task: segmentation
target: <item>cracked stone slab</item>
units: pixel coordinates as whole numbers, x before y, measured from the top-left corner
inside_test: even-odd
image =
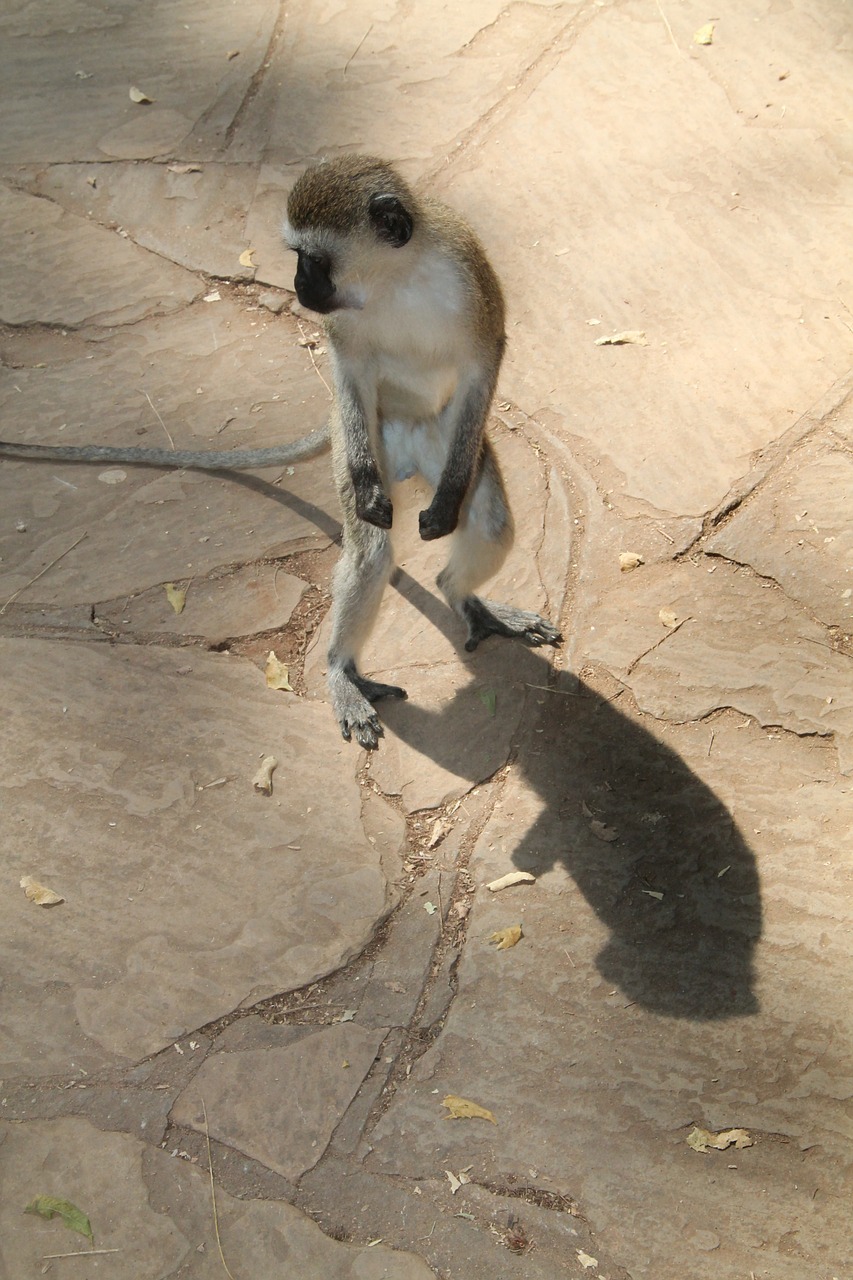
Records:
[[[752,567],[758,573],[777,582],[789,596],[807,608],[826,625],[839,625],[849,632],[853,626],[853,532],[850,515],[853,510],[853,455],[840,449],[817,446],[783,464],[706,544],[708,552]],[[849,401],[842,412],[853,425],[853,402]]]
[[[212,473],[164,471],[151,468],[1,460],[0,482],[0,604],[19,591],[19,604],[74,605],[133,595],[162,582],[204,577],[219,566],[240,564],[326,543],[340,531],[327,456],[291,468],[265,468],[257,473]],[[287,441],[323,423],[329,398],[299,341],[296,322],[224,298],[219,303],[201,304],[169,319],[155,318],[108,336],[90,338],[72,359],[0,371],[0,392],[4,437],[29,443],[135,445],[218,450],[239,447],[264,447]],[[56,557],[65,553],[53,569],[28,585]]]
[[[7,981],[4,1073],[38,1076],[68,1069],[70,1060],[87,1070],[155,1052],[180,1036],[242,1004],[303,985],[347,962],[366,942],[394,896],[385,874],[391,874],[404,838],[402,819],[355,782],[328,708],[265,689],[262,673],[244,661],[198,652],[0,640],[10,694],[0,819],[12,883],[28,874],[62,894],[66,901],[50,912],[31,904],[17,888],[0,906]],[[271,798],[254,792],[251,781],[262,755],[279,760]],[[324,776],[322,803],[315,800],[318,774]]]
[[[254,272],[239,263],[240,254],[255,242],[247,238],[245,222],[256,180],[256,171],[248,166],[199,163],[191,167],[184,163],[57,164],[40,171],[27,188],[50,199],[76,215],[91,217],[103,225],[118,225],[130,233],[135,243],[190,270],[203,272],[216,277],[252,280]],[[271,245],[286,271],[285,282],[292,287],[294,266],[283,246],[280,232],[287,190],[278,192],[278,206],[271,205]]]
[[[811,124],[811,107],[832,97],[849,102],[849,73],[837,47],[843,5],[825,22],[811,3],[738,20],[754,65],[761,61],[765,103],[775,99],[774,111],[759,108],[764,128],[733,105],[716,53],[693,45],[693,15],[676,12],[672,26],[681,54],[672,45],[659,12],[636,0],[587,12],[522,79],[522,91],[491,117],[459,160],[442,170],[438,189],[469,216],[482,235],[506,286],[511,320],[502,383],[509,397],[532,413],[549,408],[563,417],[563,431],[589,440],[599,458],[609,502],[640,498],[664,512],[700,515],[716,506],[748,464],[748,455],[781,435],[849,366],[849,317],[841,300],[853,291],[847,208],[851,192],[849,175],[837,155],[847,145],[838,125],[820,118]],[[596,338],[626,330],[644,330],[649,345],[595,346]],[[545,306],[530,277],[547,278],[554,305]],[[518,236],[532,204],[537,209],[535,234]],[[767,63],[798,69],[788,86]],[[652,90],[647,74],[650,65],[667,67]],[[797,106],[782,116],[795,79]]]
[[[717,561],[702,560],[697,564],[683,563],[668,569],[653,567],[636,571],[603,596],[583,645],[589,659],[600,662],[630,688],[641,708],[654,716],[675,721],[698,719],[726,706],[755,717],[763,726],[779,726],[797,734],[833,735],[842,770],[853,768],[853,661],[830,647],[825,630],[800,607],[772,585]],[[658,616],[662,609],[670,611],[682,625],[669,632]]]
[[[5,1275],[21,1277],[43,1273],[45,1255],[86,1249],[86,1240],[67,1231],[58,1219],[48,1222],[20,1211],[38,1193],[72,1199],[90,1218],[97,1248],[114,1250],[108,1257],[92,1256],[90,1269],[102,1262],[114,1280],[164,1280],[179,1275],[187,1280],[210,1280],[223,1274],[211,1206],[210,1182],[207,1172],[125,1135],[103,1133],[82,1119],[1,1126],[3,1150],[0,1250]],[[224,1255],[238,1275],[270,1276],[284,1272],[313,1280],[429,1280],[434,1274],[418,1255],[378,1245],[372,1249],[331,1240],[302,1212],[286,1202],[270,1200],[238,1200],[219,1187],[216,1192],[217,1223]]]
[[[184,609],[176,615],[163,587],[154,588],[130,600],[118,600],[97,606],[97,616],[124,633],[166,634],[201,637],[213,644],[220,644],[229,638],[282,629],[287,625],[306,588],[303,581],[268,564],[243,567],[224,575],[188,583]]]
[[[158,0],[146,7],[103,8],[70,0],[59,0],[46,20],[39,4],[7,4],[0,20],[0,106],[4,122],[0,161],[8,164],[97,160],[109,156],[127,159],[172,153],[184,138],[198,156],[218,151],[265,56],[279,10],[273,0],[249,0],[237,10],[228,0],[212,0],[201,9],[192,4]],[[135,105],[128,94],[133,85],[153,99],[151,105]]]
[[[184,306],[202,294],[203,283],[181,268],[84,219],[65,213],[56,204],[0,186],[0,320],[9,325],[44,324],[78,326],[88,323],[104,326],[130,324],[158,313],[168,313]]]
[[[648,726],[583,685],[581,700],[546,701],[471,859],[471,872],[479,886],[457,975],[458,990],[441,1034],[412,1071],[363,1148],[367,1170],[409,1178],[441,1178],[445,1169],[467,1168],[475,1183],[520,1182],[574,1198],[597,1244],[634,1275],[691,1276],[706,1280],[748,1272],[757,1257],[780,1280],[800,1280],[804,1274],[844,1275],[853,1261],[841,1203],[852,1175],[848,1108],[851,1027],[845,978],[850,962],[851,811],[849,789],[835,774],[831,749],[818,741],[770,735],[728,713],[710,725]],[[699,1157],[684,1142],[694,1123],[715,1130],[742,1125],[756,1140],[751,1149]],[[493,1110],[497,1124],[445,1120],[440,1100],[451,1092]],[[514,866],[534,869],[537,883],[490,895],[484,884]],[[518,946],[499,954],[487,941],[493,929],[520,922],[525,933]],[[597,839],[590,828],[594,816],[616,830],[614,840]]]
[[[418,163],[445,164],[447,155],[523,78],[525,69],[566,24],[566,9],[573,13],[578,4],[505,5],[502,0],[479,0],[443,10],[439,23],[430,7],[394,4],[379,12],[368,0],[353,0],[342,9],[331,0],[313,0],[289,12],[267,74],[245,112],[227,154],[239,160],[263,154],[270,161],[292,164],[294,160],[331,154],[342,147],[340,120],[347,120],[347,138],[361,141],[361,149]],[[327,110],[329,92],[337,105],[332,116]],[[386,110],[391,95],[396,109]]]
[[[352,1022],[323,1028],[278,1027],[277,1046],[220,1053],[208,1057],[191,1084],[177,1100],[170,1115],[173,1123],[205,1132],[205,1120],[200,1098],[204,1098],[211,1136],[238,1149],[294,1183],[321,1158],[334,1131],[370,1069],[386,1033],[385,1029],[367,1029]]]

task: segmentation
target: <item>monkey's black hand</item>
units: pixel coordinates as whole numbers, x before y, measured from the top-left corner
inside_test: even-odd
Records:
[[[444,504],[438,505],[433,501],[429,508],[419,513],[419,529],[422,540],[429,541],[449,535],[456,529],[458,522],[458,509],[450,507]]]
[[[392,504],[379,483],[374,483],[362,487],[356,490],[356,513],[359,519],[383,529],[390,529],[392,526],[393,508]]]

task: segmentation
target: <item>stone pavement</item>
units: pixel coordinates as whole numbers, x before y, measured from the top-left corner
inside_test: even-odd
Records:
[[[7,0],[0,15],[0,395],[3,439],[225,447],[275,444],[319,425],[328,407],[326,359],[312,321],[291,311],[292,263],[278,236],[288,187],[307,162],[347,149],[383,153],[465,213],[479,230],[507,287],[510,340],[492,426],[518,522],[518,544],[492,592],[561,620],[567,643],[557,656],[492,642],[471,656],[431,586],[444,549],[416,539],[417,490],[395,505],[401,571],[364,658],[367,670],[406,684],[410,701],[381,708],[388,735],[372,758],[340,740],[324,697],[325,618],[339,526],[327,459],[243,477],[3,461],[0,465],[0,634],[5,709],[2,758],[0,1273],[5,1277],[465,1280],[834,1280],[853,1277],[851,778],[853,767],[853,331],[851,26],[847,0],[621,0],[466,4],[232,0]],[[90,1217],[96,1252],[84,1236],[22,1211],[37,1195],[70,1200]],[[750,1145],[698,1151],[686,1141],[694,1129],[746,1129]],[[271,648],[289,668],[292,692],[267,688],[262,667]],[[448,1119],[447,1094],[477,1102],[494,1118]],[[264,755],[277,757],[271,797],[251,785]],[[42,907],[18,886],[28,875],[64,900]],[[492,894],[486,884],[516,869],[536,880]],[[520,922],[522,941],[498,952],[489,936]],[[640,343],[596,344],[624,330],[644,334]],[[182,613],[172,608],[164,584],[187,591]],[[711,44],[693,37],[713,17]]]

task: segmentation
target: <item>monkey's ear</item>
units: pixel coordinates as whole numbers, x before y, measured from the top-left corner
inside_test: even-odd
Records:
[[[411,237],[413,229],[413,219],[405,207],[394,195],[384,194],[371,197],[369,208],[370,220],[379,238],[394,247],[401,247],[407,243]]]

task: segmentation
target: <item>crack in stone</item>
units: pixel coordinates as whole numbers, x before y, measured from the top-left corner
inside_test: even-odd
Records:
[[[224,149],[229,148],[245,116],[261,89],[283,36],[286,17],[283,0],[279,0],[279,11],[265,52],[260,64],[251,79],[231,121],[225,130]]]

